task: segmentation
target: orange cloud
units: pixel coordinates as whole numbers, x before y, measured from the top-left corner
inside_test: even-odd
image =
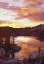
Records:
[[[30,7],[28,8],[22,8],[14,10],[17,14],[19,17],[15,19],[17,19],[28,18],[28,19],[36,21],[44,21],[44,12],[41,10],[36,9],[35,7],[33,8],[34,7]],[[41,18],[41,16],[42,16],[42,17]]]
[[[35,1],[35,0],[24,0],[22,1],[20,0],[22,4],[26,5],[22,7],[19,7],[18,6],[16,7],[13,5],[13,1],[12,1],[11,6],[9,6],[11,4],[9,3],[9,5],[8,5],[8,3],[4,3],[3,1],[2,4],[4,4],[5,7],[5,4],[8,5],[6,9],[4,9],[4,7],[2,7],[2,8],[0,7],[0,10],[1,12],[0,12],[0,20],[3,20],[3,21],[8,21],[8,23],[6,23],[4,22],[4,23],[2,22],[3,24],[1,24],[1,22],[0,22],[1,25],[0,26],[4,26],[5,25],[5,26],[8,25],[8,26],[15,27],[15,28],[19,28],[19,27],[29,27],[30,25],[32,27],[40,24],[44,24],[44,11],[42,9],[41,10],[39,5],[42,5],[43,2],[43,0],[37,0]],[[13,22],[9,25],[9,22]],[[39,6],[39,9],[38,9],[38,6]],[[19,3],[19,2],[16,2]],[[2,11],[4,11],[2,12]],[[3,5],[2,5],[3,6]],[[13,6],[12,5],[13,5]],[[14,22],[14,23],[13,23]],[[4,23],[5,23],[5,24]],[[25,24],[24,24],[25,23]]]
[[[43,3],[43,0],[35,0],[37,1],[33,0],[24,0],[24,3],[30,5],[39,5]]]

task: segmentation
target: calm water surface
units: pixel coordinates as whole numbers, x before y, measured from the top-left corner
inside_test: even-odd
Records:
[[[44,48],[44,40],[43,42],[44,38],[42,41],[40,38],[35,37],[23,36],[19,36],[15,38],[15,43],[22,47],[22,48],[19,52],[15,53],[15,58],[18,59],[23,60],[21,59],[28,58],[32,52],[38,50],[39,47]]]

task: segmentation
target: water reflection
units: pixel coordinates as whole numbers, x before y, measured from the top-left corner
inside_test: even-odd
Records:
[[[15,55],[17,59],[21,59],[28,58],[30,54],[34,51],[38,50],[39,47],[43,48],[44,46],[44,42],[42,42],[36,37],[23,36],[19,36],[15,38],[15,43],[22,47],[23,48],[19,51],[21,52],[16,53]]]
[[[42,42],[44,42],[44,37],[38,37],[39,38],[36,38]]]

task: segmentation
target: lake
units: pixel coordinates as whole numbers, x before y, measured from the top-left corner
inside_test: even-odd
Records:
[[[14,38],[15,40],[15,44],[17,44],[23,48],[19,51],[20,52],[15,53],[15,59],[20,59],[21,60],[25,58],[28,58],[33,51],[37,51],[39,47],[44,48],[44,38],[39,38],[41,37],[37,38],[39,37],[27,36],[19,36]]]

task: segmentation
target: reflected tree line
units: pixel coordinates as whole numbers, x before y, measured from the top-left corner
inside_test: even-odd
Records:
[[[0,39],[0,52],[1,56],[0,54],[0,59],[4,59],[9,58],[9,57],[11,53],[11,58],[15,58],[15,53],[21,50],[21,47],[16,44],[8,42],[8,43],[5,42],[4,44],[2,39]],[[3,53],[4,53],[4,54],[3,55]]]
[[[44,42],[44,37],[37,37],[36,39],[40,40],[38,41]]]
[[[0,44],[1,42],[0,46],[0,50],[2,48],[4,48],[5,52],[6,50],[4,57],[5,58],[9,58],[10,53],[11,55],[11,57],[14,58],[14,53],[19,52],[17,51],[21,50],[21,47],[16,44],[7,43],[9,44],[5,43],[6,44],[1,43],[4,41],[1,40]],[[34,59],[33,60],[30,56],[28,59],[23,59],[23,64],[44,64],[44,55],[43,57],[41,53],[41,58],[40,55],[41,47],[39,47],[38,50],[38,56]],[[37,38],[41,41],[41,38],[42,37]],[[18,60],[17,64],[21,64]],[[44,41],[44,37],[43,40],[42,41]],[[2,46],[2,44],[3,44],[3,45]],[[1,57],[0,56],[0,58],[1,58]]]

